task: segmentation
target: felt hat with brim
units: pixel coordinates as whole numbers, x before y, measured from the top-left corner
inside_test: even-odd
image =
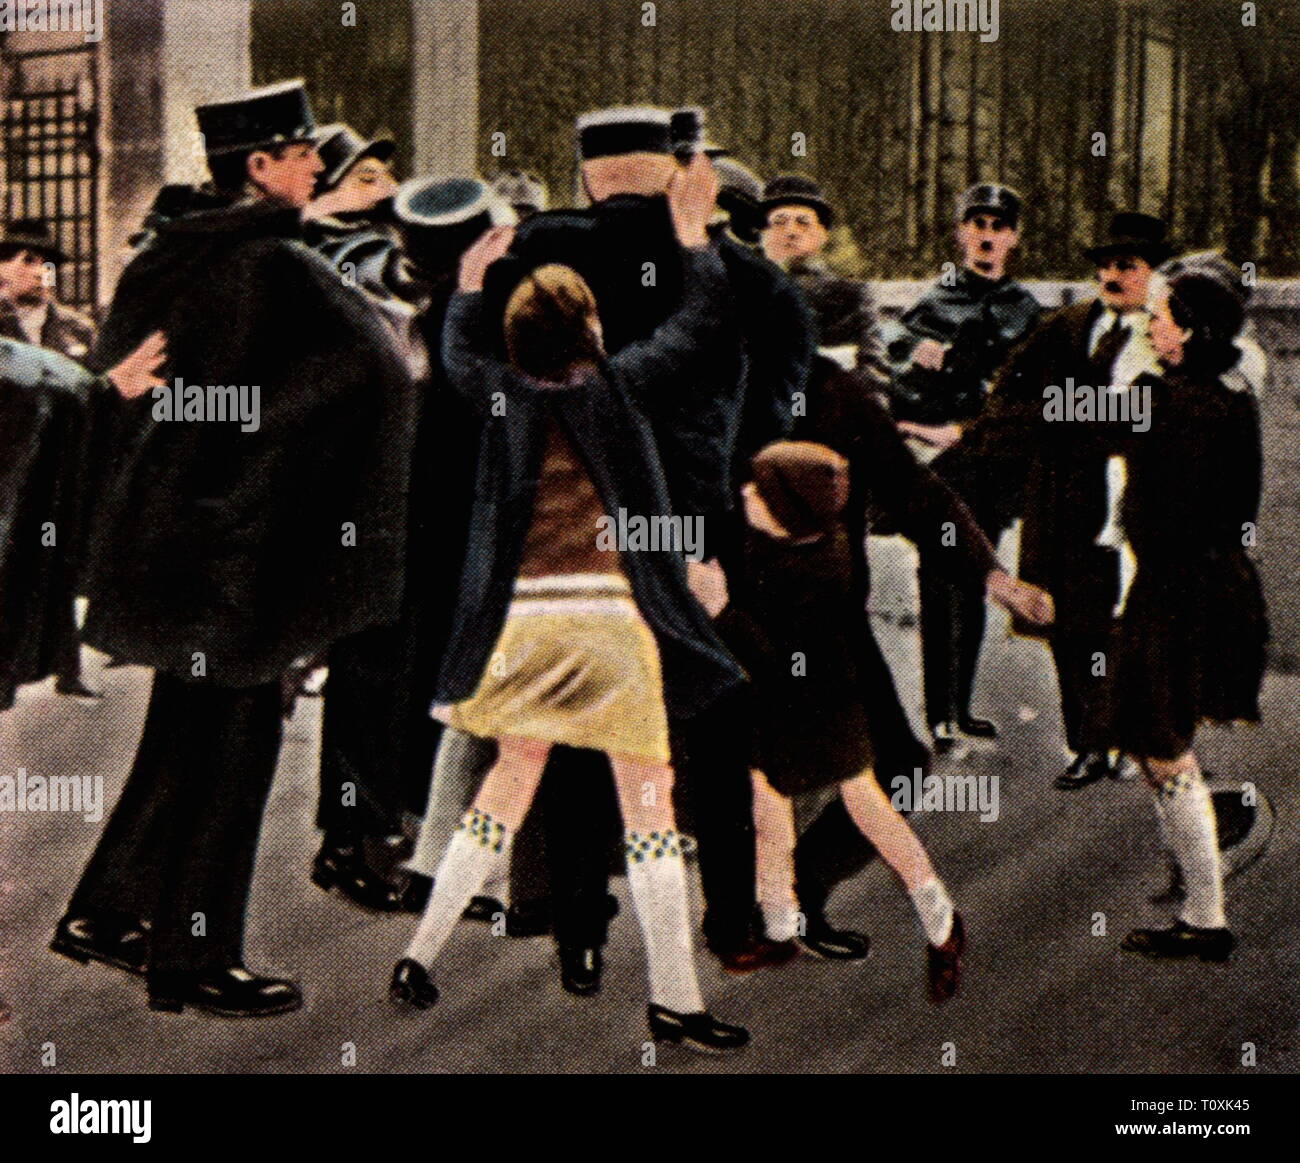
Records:
[[[47,224],[35,219],[17,219],[7,225],[0,237],[0,254],[9,255],[23,249],[37,253],[56,264],[63,264],[70,258],[57,244]]]
[[[751,459],[752,478],[759,495],[774,518],[795,538],[806,537],[832,528],[847,502],[849,489],[848,462],[842,455],[821,444],[803,441],[778,441],[765,446]]]
[[[335,188],[358,163],[367,158],[374,158],[382,162],[389,162],[396,150],[396,143],[392,138],[381,136],[369,141],[345,123],[333,123],[320,128],[316,136],[317,149],[325,168],[317,180],[317,195]]]
[[[809,207],[815,211],[822,225],[827,228],[833,225],[836,213],[825,197],[821,187],[812,179],[802,175],[780,175],[770,180],[764,190],[760,206],[765,219],[777,207],[787,205],[799,205]]]
[[[212,157],[281,145],[315,142],[317,129],[303,81],[296,79],[256,89],[228,100],[209,103],[196,107],[195,113],[207,156]]]
[[[1085,255],[1094,265],[1122,255],[1130,255],[1143,259],[1155,268],[1173,256],[1174,249],[1166,239],[1167,228],[1165,223],[1157,217],[1137,212],[1121,212],[1113,215],[1107,237],[1085,251]]]

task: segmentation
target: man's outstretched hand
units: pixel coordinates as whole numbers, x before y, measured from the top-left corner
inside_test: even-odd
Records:
[[[152,334],[138,347],[120,363],[108,372],[107,376],[122,397],[129,400],[137,398],[156,387],[164,386],[165,382],[155,374],[167,359],[166,336],[160,331]]]
[[[688,165],[676,171],[668,185],[667,196],[677,237],[682,246],[690,248],[705,247],[708,243],[706,228],[715,208],[719,189],[718,177],[710,159],[704,153],[697,153]]]
[[[515,227],[511,225],[499,225],[490,228],[466,251],[461,260],[459,271],[459,291],[469,293],[482,292],[486,271],[491,265],[506,254],[515,238]]]

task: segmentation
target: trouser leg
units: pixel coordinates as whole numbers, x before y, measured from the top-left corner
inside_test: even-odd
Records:
[[[496,743],[453,728],[443,730],[435,756],[426,809],[413,853],[406,866],[410,871],[432,877],[451,840],[496,758]]]
[[[554,938],[559,945],[586,948],[598,948],[606,942],[609,921],[608,882],[612,849],[621,831],[619,811],[608,757],[599,752],[555,747],[540,789],[546,860],[550,880]]]
[[[955,595],[949,582],[922,561],[918,577],[923,670],[923,688],[927,723],[931,725],[952,721],[956,717],[957,709],[955,701],[956,671]]]
[[[222,688],[183,682],[160,674],[155,682],[170,685],[179,711],[174,721],[179,737],[175,755],[178,767],[167,775],[175,788],[151,941],[151,973],[198,972],[242,963],[245,914],[265,805],[272,784],[281,740],[280,694],[278,683],[243,689]]]

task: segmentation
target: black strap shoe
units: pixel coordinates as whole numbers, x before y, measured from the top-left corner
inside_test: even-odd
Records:
[[[265,1017],[295,1011],[303,1005],[301,990],[292,981],[252,973],[242,966],[233,966],[225,969],[199,974],[177,973],[150,974],[148,980],[148,1005],[153,1011],[181,1013],[186,1005],[218,1016],[234,1018]]]
[[[591,996],[599,992],[603,967],[603,958],[600,948],[561,945],[559,949],[562,987],[571,994],[582,997]]]
[[[954,913],[951,931],[948,938],[941,946],[927,944],[927,992],[932,1003],[938,1005],[950,1000],[959,990],[963,968],[961,958],[967,944],[964,922],[960,913]]]
[[[805,951],[816,958],[845,961],[866,959],[870,950],[870,940],[865,934],[851,930],[836,930],[824,917],[808,918],[805,934],[796,937],[796,942]]]
[[[723,1023],[705,1011],[685,1015],[651,1003],[646,1009],[649,1029],[654,1042],[667,1041],[698,1052],[718,1054],[739,1050],[749,1043],[749,1033],[744,1028]]]
[[[972,738],[989,739],[997,738],[999,733],[995,724],[991,721],[973,716],[968,713],[960,716],[957,721],[957,726],[962,733]]]
[[[325,891],[336,889],[352,902],[365,909],[380,912],[402,911],[404,885],[396,885],[370,867],[366,860],[363,842],[359,839],[354,842],[339,842],[327,837],[313,863],[311,881]]]
[[[1104,778],[1109,774],[1109,766],[1104,756],[1100,758],[1091,752],[1081,752],[1063,773],[1054,779],[1054,786],[1060,790],[1078,790]]]
[[[138,975],[144,974],[148,960],[148,934],[141,923],[90,915],[75,916],[68,913],[59,923],[50,944],[51,950],[82,964],[93,960]]]
[[[404,958],[395,965],[389,988],[389,999],[395,1004],[423,1010],[434,1006],[439,998],[439,992],[432,982],[426,969],[418,962],[410,958]]]
[[[1180,920],[1167,929],[1136,929],[1129,933],[1121,944],[1122,950],[1157,959],[1181,959],[1196,958],[1205,962],[1226,962],[1235,948],[1236,940],[1231,931],[1225,928],[1202,929],[1191,926]]]

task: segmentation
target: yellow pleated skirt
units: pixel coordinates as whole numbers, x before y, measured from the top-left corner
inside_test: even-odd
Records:
[[[583,574],[518,579],[506,620],[475,694],[462,702],[435,708],[434,715],[452,726],[483,738],[512,736],[668,763],[670,750],[657,641],[634,603],[627,580],[620,574]]]

